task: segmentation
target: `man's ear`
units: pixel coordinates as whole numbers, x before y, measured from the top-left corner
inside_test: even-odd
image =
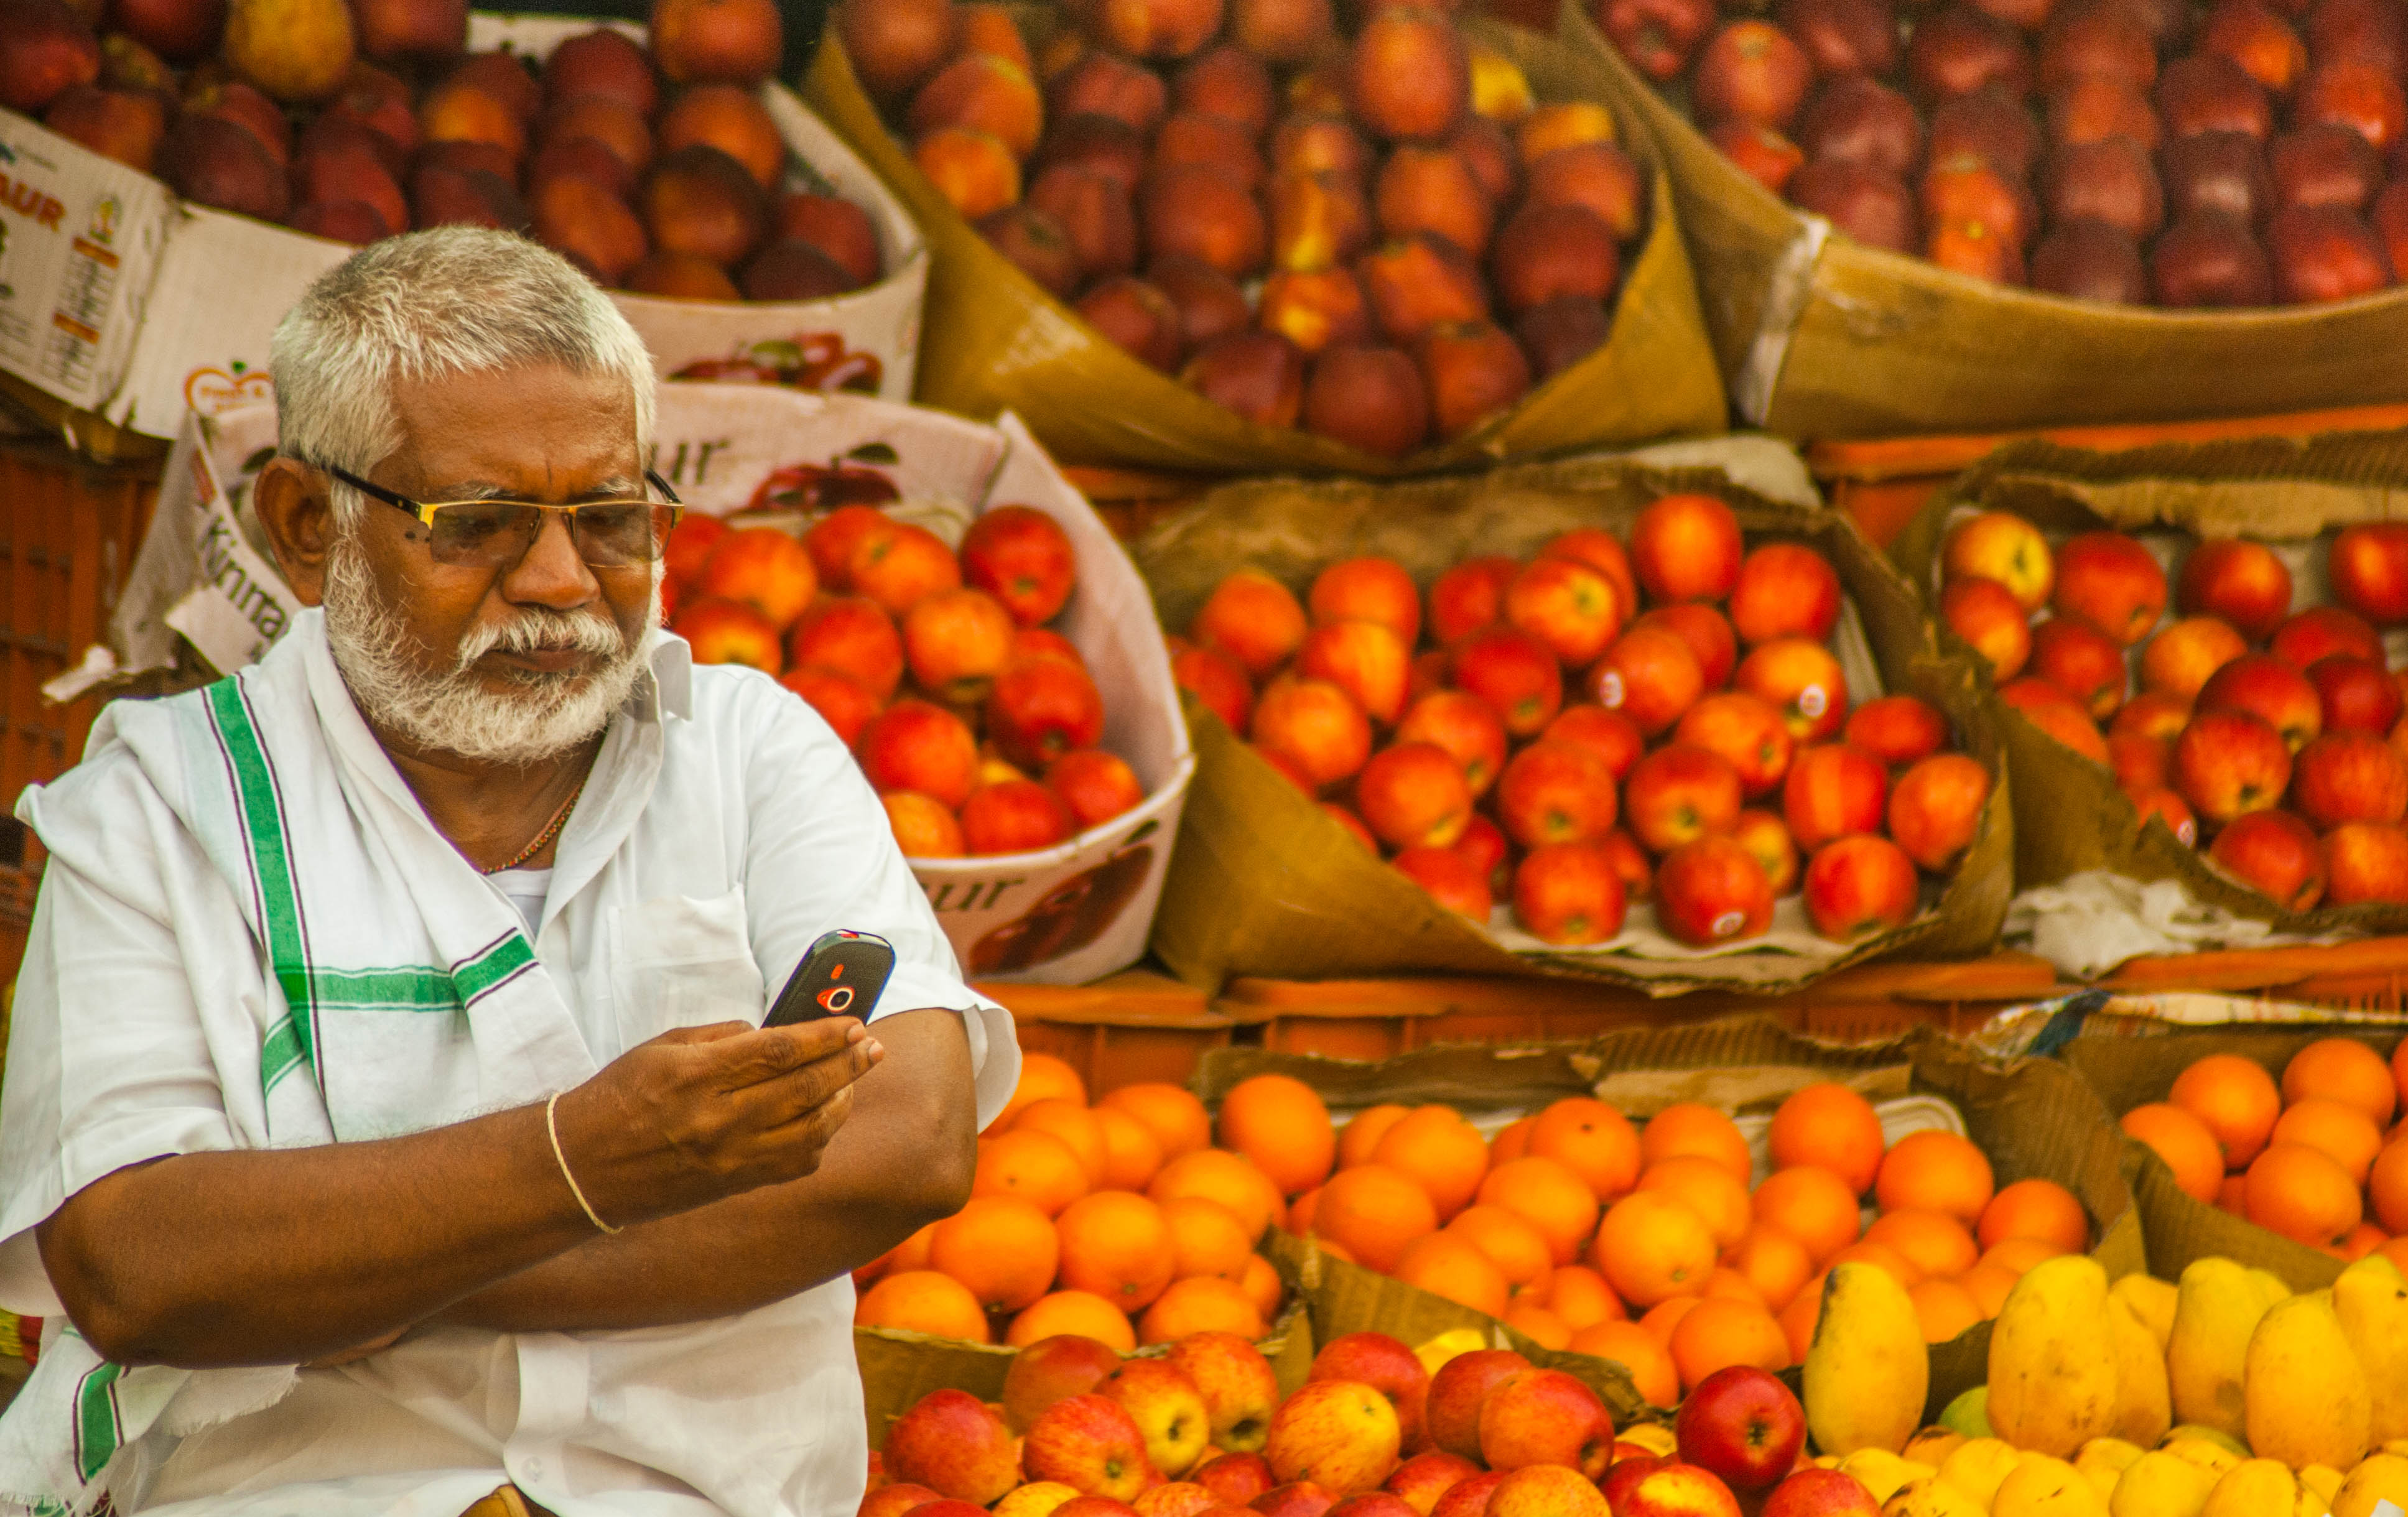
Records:
[[[268,463],[252,484],[251,506],[280,568],[297,599],[307,606],[316,607],[322,601],[325,563],[337,527],[327,479],[321,472],[292,459],[279,456]]]

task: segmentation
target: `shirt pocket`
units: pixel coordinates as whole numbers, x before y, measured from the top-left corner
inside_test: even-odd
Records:
[[[758,1025],[766,1011],[765,985],[752,953],[744,889],[739,885],[725,894],[711,897],[661,896],[615,910],[610,937],[613,995],[624,1048],[671,1029],[735,1021]]]

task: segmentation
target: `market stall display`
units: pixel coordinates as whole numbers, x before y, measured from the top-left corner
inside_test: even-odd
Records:
[[[1609,457],[1382,488],[1264,481],[1223,487],[1136,545],[1163,622],[1198,645],[1180,657],[1199,705],[1242,723],[1251,746],[1224,726],[1201,728],[1202,777],[1154,949],[1178,974],[1207,981],[1233,973],[1310,978],[1412,968],[1497,973],[1517,967],[1597,976],[1666,994],[1709,984],[1790,985],[1912,942],[1932,957],[1977,952],[1994,936],[2010,829],[1969,666],[1939,653],[1913,593],[1842,520],[1815,505],[1790,455],[1762,444],[1730,443],[1650,464]],[[1401,874],[1348,838],[1325,794],[1378,842],[1400,850]],[[1751,803],[1763,856],[1724,835]],[[1311,908],[1265,881],[1315,876]],[[1531,851],[1501,888],[1490,880],[1514,845]],[[1434,646],[1408,662],[1418,642],[1396,635],[1412,619]],[[1473,821],[1469,799],[1484,790],[1491,815]],[[1784,861],[1795,900],[1772,881]]]
[[[1977,650],[1997,689],[2016,783],[2097,798],[2094,809],[2058,809],[2018,830],[2018,883],[2040,884],[2101,866],[2143,880],[2176,878],[2197,897],[2252,917],[2387,927],[2408,899],[2408,837],[2399,826],[2408,803],[2408,762],[2392,743],[2400,690],[2381,629],[2401,620],[2385,580],[2395,528],[2384,523],[2385,472],[2397,435],[2369,434],[2300,446],[2241,441],[2102,455],[2022,443],[1978,465],[1899,535],[1893,555],[1928,591],[1951,642]]]
[[[1593,62],[1518,27],[1437,13],[1369,19],[1341,44],[1325,7],[1294,36],[1240,23],[1211,50],[1218,12],[1149,35],[1139,18],[1027,7],[1020,32],[981,7],[942,7],[848,6],[814,66],[809,95],[918,214],[937,251],[922,396],[972,415],[1012,408],[1065,459],[1191,468],[1389,473],[1720,428],[1724,412],[1670,204],[1646,138],[1603,105]]]

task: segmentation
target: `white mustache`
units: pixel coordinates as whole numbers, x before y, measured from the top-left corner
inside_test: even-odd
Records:
[[[519,653],[563,651],[586,652],[607,657],[624,653],[630,645],[617,625],[596,609],[569,612],[531,611],[508,623],[480,626],[471,630],[463,639],[457,657],[457,667],[464,670],[489,652],[496,651]]]

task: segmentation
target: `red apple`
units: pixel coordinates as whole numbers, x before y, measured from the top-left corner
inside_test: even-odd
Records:
[[[2338,607],[2319,606],[2303,609],[2284,621],[2272,637],[2269,652],[2302,671],[2323,657],[2334,652],[2351,652],[2378,661],[2384,657],[2380,637],[2369,623],[2352,612]]]
[[[2408,622],[2408,524],[2391,522],[2354,524],[2339,533],[2331,544],[2328,567],[2334,594],[2344,606],[2378,626]]]
[[[1799,871],[1798,849],[1784,822],[1770,810],[1753,809],[1742,810],[1727,834],[1749,852],[1763,868],[1768,884],[1776,897],[1788,894],[1797,885]]]
[[[1497,786],[1496,812],[1506,832],[1525,847],[1595,841],[1615,823],[1617,807],[1614,783],[1605,762],[1590,750],[1575,743],[1542,739],[1526,748],[1509,762]],[[1444,755],[1429,745],[1411,745],[1426,749],[1443,760]]]
[[[1529,852],[1512,872],[1512,890],[1513,917],[1526,932],[1554,945],[1578,946],[1606,941],[1622,930],[1628,897],[1621,871],[1604,847],[1593,842],[1543,845]]]
[[[1885,766],[1874,755],[1842,744],[1813,745],[1799,751],[1784,782],[1784,818],[1798,846],[1810,853],[1846,834],[1878,831],[1887,801],[1888,780]]]
[[[1514,627],[1490,627],[1469,635],[1455,648],[1452,668],[1455,685],[1490,704],[1512,737],[1526,737],[1541,732],[1555,717],[1562,704],[1561,667],[1552,649],[1530,634]]]
[[[2243,710],[2216,710],[2196,715],[2175,741],[2171,773],[2175,788],[2197,813],[2222,823],[2278,805],[2290,781],[2291,753],[2280,734],[2260,717]]]
[[[2203,540],[2184,561],[2177,587],[2177,604],[2186,615],[2213,615],[2221,618],[2252,640],[2268,638],[2289,613],[2293,590],[2290,573],[2281,559],[2263,544],[2234,538]]]
[[[2032,677],[2013,681],[1998,689],[1999,699],[2059,742],[2100,765],[2109,765],[2112,758],[2097,725],[2086,710],[2050,682]]]
[[[1803,877],[1801,894],[1819,935],[1841,940],[1903,926],[1914,916],[1917,903],[1918,879],[1913,860],[1890,839],[1870,834],[1857,832],[1829,842],[1812,855]]]
[[[1392,1408],[1404,1447],[1421,1442],[1430,1375],[1412,1350],[1395,1338],[1377,1332],[1355,1332],[1331,1338],[1316,1354],[1308,1372],[1309,1381],[1345,1381],[1371,1386],[1384,1396]]]
[[[1011,1428],[975,1396],[956,1389],[939,1389],[924,1397],[891,1426],[884,1452],[886,1467],[899,1480],[926,1486],[943,1496],[987,1506],[1020,1482]]]
[[[1993,580],[2005,586],[2028,613],[2048,603],[2055,583],[2055,558],[2038,529],[2028,521],[2011,512],[1993,510],[1978,514],[1951,530],[1942,546],[1943,579],[1978,578]]]
[[[1175,1478],[1182,1476],[1199,1461],[1212,1435],[1211,1421],[1199,1391],[1182,1368],[1163,1358],[1130,1358],[1098,1383],[1095,1393],[1118,1404],[1140,1428],[1149,1463],[1157,1470]]]
[[[2144,690],[2187,703],[2195,700],[2200,689],[2218,669],[2247,653],[2249,647],[2239,631],[2215,616],[2188,616],[2165,627],[2148,641],[2142,652],[2139,674]]]
[[[1495,1488],[1505,1479],[1508,1472],[1487,1471],[1466,1480],[1443,1494],[1432,1509],[1431,1517],[1484,1517]]]
[[[1512,1470],[1549,1464],[1572,1468],[1593,1481],[1605,1473],[1611,1459],[1614,1430],[1608,1411],[1595,1391],[1562,1370],[1534,1368],[1515,1373],[1493,1388],[1482,1404],[1479,1419],[1482,1458],[1492,1469]]]
[[[1143,1436],[1127,1412],[1116,1403],[1099,1395],[1082,1394],[1058,1400],[1037,1418],[1024,1439],[1023,1459],[1028,1477],[1069,1485],[1084,1494],[1122,1501],[1131,1500],[1161,1477],[1148,1461]]]
[[[1948,722],[1935,708],[1913,695],[1896,694],[1878,697],[1857,707],[1849,718],[1842,734],[1844,741],[1873,753],[1893,766],[1910,765],[1940,751],[1949,740]]]
[[[1757,695],[1780,708],[1794,738],[1802,743],[1825,740],[1841,732],[1849,712],[1849,695],[1845,675],[1836,657],[1823,644],[1801,638],[1784,638],[1762,644],[1749,653],[1733,673],[1734,687]]]
[[[2324,855],[2315,833],[2299,817],[2283,810],[2261,810],[2238,818],[2218,834],[2208,851],[2208,858],[2226,874],[2271,897],[2283,910],[2304,911],[2314,907],[2323,893],[2325,875]]]
[[[1721,601],[1729,595],[1739,580],[1743,547],[1737,518],[1727,504],[1714,497],[1699,494],[1664,495],[1642,510],[1633,523],[1628,549],[1636,578],[1653,598],[1660,602]]]
[[[1776,1377],[1755,1367],[1736,1366],[1713,1372],[1697,1384],[1684,1402],[1674,1426],[1681,1460],[1715,1473],[1737,1491],[1756,1491],[1773,1486],[1789,1474],[1804,1441],[1804,1411],[1796,1395]]]
[[[1001,1398],[1005,1417],[1015,1432],[1025,1432],[1045,1410],[1067,1396],[1085,1394],[1120,1364],[1121,1355],[1109,1346],[1092,1338],[1066,1334],[1041,1339],[1024,1347],[1013,1355],[1003,1381]]]
[[[1713,607],[1698,601],[1657,607],[1639,618],[1632,625],[1662,626],[1687,640],[1699,664],[1708,690],[1720,689],[1728,683],[1738,658],[1737,637],[1726,618]]]
[[[1740,776],[1743,796],[1752,800],[1769,794],[1782,784],[1793,761],[1795,743],[1779,709],[1757,695],[1733,691],[1709,694],[1682,716],[1672,740],[1720,753]]]
[[[2200,690],[2194,708],[2200,713],[2229,710],[2254,713],[2274,727],[2294,754],[2322,730],[2321,702],[2315,688],[2300,669],[2272,654],[2246,654],[2221,666]]]
[[[1743,561],[1728,604],[1728,618],[1742,639],[1751,647],[1776,638],[1795,637],[1819,641],[1828,638],[1841,613],[1843,594],[1836,572],[1823,555],[1799,544],[1775,542],[1755,549]]]
[[[2398,825],[2356,822],[2334,828],[2322,841],[2328,880],[2325,903],[2338,907],[2373,900],[2389,903],[2408,902],[2408,832]]]
[[[1541,735],[1543,739],[1566,741],[1588,749],[1603,761],[1617,785],[1625,779],[1646,747],[1644,736],[1627,716],[1597,705],[1583,703],[1568,707],[1555,718]]]
[[[1622,713],[1648,737],[1660,736],[1696,704],[1705,689],[1703,674],[1687,641],[1663,627],[1633,627],[1615,639],[1586,676],[1590,690],[1600,707]]]
[[[1740,775],[1727,760],[1712,751],[1675,742],[1648,754],[1633,767],[1624,784],[1625,823],[1641,842],[1657,854],[1727,828],[1742,808],[1743,796]]]
[[[2003,682],[2018,677],[2028,660],[2033,637],[2027,613],[2005,585],[1988,579],[1962,578],[1951,580],[1942,589],[1939,608],[1942,622],[1987,663],[1994,681]]]
[[[1421,1517],[1427,1517],[1439,1498],[1455,1486],[1481,1473],[1480,1467],[1468,1458],[1438,1450],[1427,1451],[1406,1460],[1391,1476],[1383,1488],[1402,1500]]]
[[[1869,1487],[1853,1476],[1835,1469],[1810,1467],[1790,1475],[1770,1493],[1758,1517],[1878,1517],[1880,1508]]]
[[[1906,771],[1892,791],[1887,814],[1889,834],[1920,866],[1937,872],[1946,869],[1973,839],[1991,789],[1990,772],[1978,762],[1964,754],[1942,753],[1923,759]]]
[[[2293,806],[2316,828],[2329,829],[2351,822],[2398,823],[2408,810],[2408,764],[2383,737],[2362,731],[2327,733],[2307,743],[2295,757],[2290,794]]]
[[[2058,614],[2084,621],[2125,647],[2137,643],[2155,626],[2166,604],[2168,588],[2164,572],[2145,547],[2133,538],[2112,531],[2076,535],[2057,551],[2057,584],[2051,602]]]
[[[1237,1333],[1205,1330],[1174,1341],[1167,1356],[1169,1362],[1186,1373],[1203,1399],[1211,1425],[1211,1442],[1230,1458],[1251,1457],[1267,1438],[1269,1418],[1280,1397],[1271,1367],[1256,1347]],[[1269,1485],[1268,1470],[1257,1458],[1246,1467],[1263,1481],[1240,1500],[1231,1501],[1228,1492],[1215,1492],[1232,1505],[1242,1505]],[[1210,1465],[1187,1477],[1211,1488],[1214,1482],[1204,1478]]]
[[[1308,1482],[1339,1498],[1376,1488],[1397,1466],[1400,1434],[1396,1410],[1386,1395],[1370,1385],[1347,1380],[1312,1380],[1282,1403],[1272,1416],[1264,1452],[1275,1477],[1286,1482]]]
[[[1629,1491],[1626,1499],[1613,1508],[1616,1517],[1741,1517],[1742,1509],[1728,1487],[1715,1475],[1698,1466],[1681,1463],[1665,1463],[1649,1471]]]
[[[1487,1517],[1612,1517],[1612,1510],[1596,1484],[1578,1470],[1553,1464],[1536,1464],[1512,1469],[1492,1492]]]
[[[1493,555],[1469,559],[1443,572],[1429,589],[1427,625],[1432,636],[1441,646],[1450,646],[1472,633],[1502,620],[1505,589],[1519,573],[1520,564],[1512,558]]]
[[[1526,1358],[1511,1350],[1475,1350],[1448,1360],[1431,1379],[1426,1394],[1426,1425],[1431,1441],[1441,1451],[1467,1459],[1479,1458],[1479,1410],[1489,1392],[1512,1375],[1533,1367]]]
[[[1545,644],[1567,667],[1581,667],[1594,661],[1611,643],[1629,611],[1610,580],[1584,563],[1563,558],[1541,558],[1524,567],[1505,590],[1505,620]]]
[[[2359,731],[2387,735],[2398,721],[2403,704],[2400,682],[2379,662],[2353,654],[2336,653],[2316,661],[2305,673],[2319,695],[2323,732]]]
[[[2054,618],[2032,631],[2031,673],[2059,686],[2096,720],[2106,721],[2122,706],[2128,689],[2128,672],[2122,646],[2086,623],[2068,618]]]
[[[1192,1472],[1189,1479],[1213,1492],[1224,1504],[1246,1508],[1274,1486],[1267,1462],[1258,1452],[1232,1452],[1205,1462]],[[1269,1411],[1277,1406],[1276,1387],[1267,1400],[1255,1428],[1248,1435],[1258,1444],[1268,1431]],[[1216,1337],[1221,1335],[1206,1334],[1198,1337]]]
[[[1290,1482],[1272,1487],[1249,1503],[1249,1509],[1268,1517],[1322,1517],[1335,1503],[1336,1498],[1313,1482],[1306,1481]]]
[[[1658,926],[1680,941],[1703,946],[1760,935],[1769,928],[1774,896],[1761,864],[1744,846],[1727,837],[1710,835],[1672,850],[1659,863],[1654,885],[1654,899]]]

